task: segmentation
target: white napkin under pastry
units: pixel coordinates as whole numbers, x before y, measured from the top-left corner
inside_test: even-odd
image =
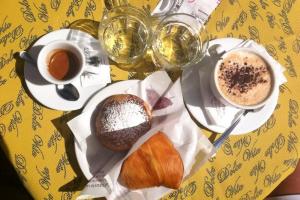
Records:
[[[156,187],[131,191],[119,183],[118,178],[123,160],[133,152],[149,138],[159,131],[164,132],[172,142],[182,158],[184,166],[184,177],[195,173],[215,152],[214,148],[206,136],[201,133],[200,130],[190,117],[184,105],[181,88],[179,79],[173,84],[165,71],[160,71],[152,74],[143,81],[138,82],[130,88],[124,91],[124,93],[131,93],[139,96],[150,104],[149,97],[145,91],[151,89],[155,90],[155,96],[158,97],[157,102],[152,108],[160,110],[156,115],[153,115],[152,128],[135,143],[126,156],[106,149],[101,149],[101,151],[97,151],[97,158],[99,162],[94,160],[92,164],[101,165],[100,169],[96,174],[89,182],[83,190],[78,199],[83,199],[89,197],[100,197],[105,196],[108,200],[123,199],[127,199],[150,200],[159,198],[171,189],[164,187]],[[90,136],[90,113],[83,113],[69,122],[68,124],[81,148],[83,150],[87,148],[86,143]],[[159,102],[161,103],[161,98],[170,99],[164,103],[158,108],[156,107]],[[109,170],[104,173],[104,168]],[[93,140],[98,140],[94,136]]]
[[[208,124],[219,126],[225,128],[229,127],[233,122],[238,114],[240,113],[241,109],[236,108],[231,106],[225,105],[215,98],[211,91],[210,86],[210,77],[199,71],[200,87],[201,96],[203,101],[205,116]],[[247,47],[252,48],[260,52],[270,63],[274,67],[277,81],[277,85],[275,86],[278,90],[280,85],[285,83],[287,80],[283,73],[285,69],[272,57],[268,53],[264,47],[251,40],[241,47]]]

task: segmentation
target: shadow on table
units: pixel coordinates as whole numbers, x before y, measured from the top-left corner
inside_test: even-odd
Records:
[[[64,139],[66,152],[68,159],[69,162],[73,170],[76,174],[78,176],[73,179],[73,180],[59,188],[59,191],[78,191],[82,190],[87,183],[87,181],[80,168],[77,161],[74,148],[74,137],[72,133],[67,124],[67,122],[73,118],[81,113],[81,110],[76,110],[78,111],[73,111],[69,113],[65,114],[61,117],[52,120],[53,124],[60,133]]]
[[[15,73],[11,72],[9,76],[11,77],[9,78],[16,78],[18,77],[21,83],[22,87],[28,96],[30,98],[37,103],[42,106],[33,96],[27,87],[26,83],[25,82],[25,74],[24,69],[25,65],[25,61],[19,57],[19,52],[15,52],[17,53],[14,53],[13,57],[15,60]],[[37,84],[47,84],[47,82],[40,76],[37,68],[33,68],[29,70],[26,72],[32,74],[32,76],[27,76],[32,83]],[[33,49],[36,56],[39,52],[41,50],[42,46],[38,46]],[[31,46],[27,48],[26,51],[31,48]],[[31,65],[27,66],[30,67],[34,67]],[[32,44],[33,44],[36,42],[34,41]]]
[[[17,172],[14,169],[14,167],[8,159],[7,157],[10,153],[6,145],[1,137],[3,136],[3,132],[1,132],[0,135],[0,178],[0,189],[1,197],[5,199],[6,196],[8,200],[9,199],[15,200],[19,199],[26,200],[31,200],[33,199],[26,189],[24,187],[18,176]]]
[[[71,23],[68,28],[73,29],[79,30],[87,33],[91,35],[95,38],[98,39],[98,31],[99,23],[100,22],[89,19],[80,19]]]
[[[52,122],[56,128],[61,134],[64,139],[65,143],[65,147],[68,159],[71,166],[73,170],[76,174],[78,176],[73,179],[73,180],[66,184],[61,186],[58,191],[64,192],[77,191],[81,191],[85,186],[88,182],[81,170],[77,161],[74,148],[75,148],[74,143],[74,137],[71,131],[67,125],[67,122],[82,112],[81,110],[76,110],[78,111],[73,111],[60,117],[56,119],[52,120]],[[94,198],[94,200],[105,200],[105,198]]]

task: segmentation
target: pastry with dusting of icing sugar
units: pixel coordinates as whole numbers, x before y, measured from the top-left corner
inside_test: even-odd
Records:
[[[151,128],[151,113],[150,109],[148,105],[145,101],[138,97],[134,95],[128,94],[117,94],[119,95],[114,95],[107,98],[97,106],[97,108],[94,112],[93,117],[94,131],[97,137],[103,146],[114,151],[122,151],[129,150],[134,143]]]

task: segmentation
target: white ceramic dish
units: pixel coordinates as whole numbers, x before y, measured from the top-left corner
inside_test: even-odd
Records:
[[[77,101],[68,101],[59,96],[56,91],[56,86],[48,82],[42,77],[37,68],[37,67],[25,61],[24,72],[25,82],[30,92],[37,101],[46,106],[53,109],[67,111],[76,110],[82,108],[92,95],[101,89],[106,86],[106,84],[100,83],[99,85],[95,85],[87,87],[82,87],[79,78],[75,79],[73,83],[79,91],[80,97]],[[39,53],[39,52],[44,45],[52,41],[57,40],[67,40],[71,30],[69,29],[64,29],[58,30],[45,35],[38,40],[36,42],[29,50],[29,53],[36,59]],[[97,41],[90,35],[81,31],[76,30],[72,30],[72,34],[79,35],[84,38]],[[101,48],[99,43],[99,54]]]
[[[198,122],[210,130],[219,133],[223,133],[226,128],[220,126],[209,124],[207,121],[201,100],[199,75],[199,71],[202,73],[208,73],[204,75],[209,77],[210,70],[214,67],[211,61],[217,58],[211,57],[207,54],[204,58],[199,64],[186,69],[183,73],[182,80],[182,88],[184,100],[187,107],[190,112],[194,118]],[[248,113],[244,118],[242,122],[238,124],[236,128],[232,131],[232,135],[238,135],[248,133],[252,131],[257,129],[267,121],[272,114],[277,104],[279,93],[279,88],[276,88],[272,96],[267,104],[262,108],[256,112]],[[224,38],[210,41],[209,48],[215,45],[221,45],[223,50],[227,51],[235,47],[242,42],[242,40],[233,38]]]

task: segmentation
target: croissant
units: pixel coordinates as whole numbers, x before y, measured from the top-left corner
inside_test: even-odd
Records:
[[[174,189],[178,189],[182,181],[184,168],[183,163],[179,154],[171,142],[166,135],[161,132],[158,132],[150,138],[134,152],[124,161],[122,166],[120,175],[121,183],[125,185],[128,189],[138,189],[151,187],[158,186],[163,186]]]

